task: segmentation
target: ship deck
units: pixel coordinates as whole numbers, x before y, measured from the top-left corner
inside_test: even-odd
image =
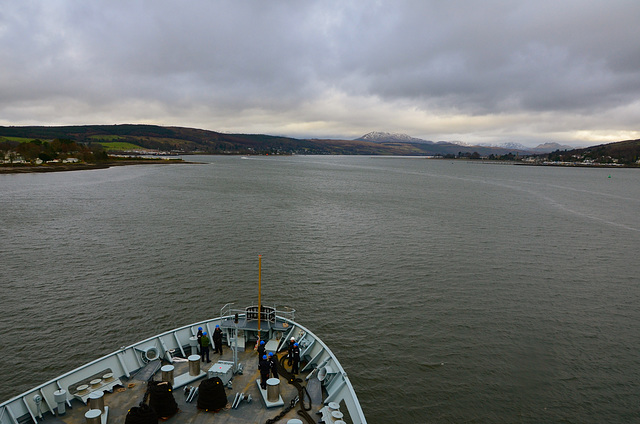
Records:
[[[191,402],[187,402],[185,387],[198,387],[201,382],[207,378],[206,372],[220,361],[233,362],[233,351],[225,346],[223,355],[210,353],[211,363],[200,362],[201,377],[182,387],[176,387],[173,391],[173,396],[178,405],[178,412],[170,417],[160,419],[167,423],[191,423],[196,424],[217,423],[264,423],[277,417],[290,406],[292,400],[298,396],[298,389],[288,381],[290,369],[287,365],[284,371],[280,365],[279,390],[283,405],[274,407],[267,407],[257,383],[260,378],[258,367],[258,356],[252,347],[238,353],[238,361],[243,367],[243,373],[234,375],[231,380],[232,389],[224,388],[227,395],[227,406],[216,412],[197,409],[197,395]],[[149,376],[149,366],[127,379],[122,377],[121,383],[113,388],[112,392],[105,392],[103,399],[108,411],[107,422],[116,423],[124,423],[129,409],[139,405],[144,399],[149,380],[162,381],[161,365],[169,363],[157,360],[150,363],[156,371]],[[308,371],[296,375],[299,384],[305,387],[303,406],[299,403],[278,420],[284,423],[293,418],[312,423],[321,422],[322,416],[319,411],[323,408],[321,386],[316,377],[306,381]],[[82,400],[75,398],[71,401],[71,408],[67,407],[64,415],[55,416],[50,413],[44,413],[42,422],[49,424],[83,424],[87,422],[85,414],[90,408],[90,400],[85,404]],[[174,361],[174,384],[178,385],[181,378],[189,375],[189,363]],[[251,396],[251,402],[241,401],[236,409],[231,408],[237,393],[243,393],[245,397]],[[309,408],[306,418],[298,412],[303,408]],[[279,353],[277,358],[281,359],[287,353]]]
[[[116,422],[125,422],[129,411],[143,402],[164,414],[160,419],[169,423],[231,423],[238,424],[287,422],[295,418],[311,424],[322,422],[339,424],[340,419],[353,424],[366,424],[366,420],[347,374],[329,348],[313,333],[291,319],[278,315],[280,311],[263,307],[264,318],[259,326],[256,322],[257,307],[248,307],[244,315],[231,310],[220,317],[172,329],[118,350],[74,369],[0,404],[0,424],[105,424]],[[276,353],[279,360],[279,380],[272,380],[268,390],[259,389],[258,353],[253,348],[259,332],[264,336],[267,351]],[[201,328],[210,333],[215,325],[223,330],[224,355],[210,353],[211,362],[203,363],[194,355],[197,344],[196,331]],[[220,402],[215,404],[216,411],[198,409],[198,393],[193,401],[187,398],[187,390],[199,389],[201,383],[213,377],[219,377],[218,384],[225,385],[225,392],[214,396]],[[170,394],[178,405],[178,411],[172,414],[162,410],[165,404],[174,404],[171,400],[159,403],[147,398],[156,381],[171,380],[173,376],[173,390]],[[286,347],[292,338],[300,347],[300,374],[290,376],[291,367],[285,364]],[[86,416],[91,403],[98,404],[102,401],[107,411],[89,420]],[[238,345],[237,358],[242,371],[233,373],[233,350],[229,344]],[[232,407],[237,397],[245,397],[236,407]]]

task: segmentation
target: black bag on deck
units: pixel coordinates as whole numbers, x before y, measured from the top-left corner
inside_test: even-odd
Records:
[[[145,403],[141,403],[140,406],[136,406],[131,408],[128,412],[125,419],[125,424],[157,424],[158,420],[158,417],[156,413],[150,406]]]
[[[197,408],[207,410],[217,410],[221,409],[227,405],[227,398],[222,380],[218,377],[214,377],[203,381],[202,381],[199,387],[198,392]]]
[[[150,381],[148,389],[149,391],[149,405],[156,413],[160,418],[169,417],[176,413],[178,410],[178,406],[173,396],[172,387],[169,382],[162,382]]]

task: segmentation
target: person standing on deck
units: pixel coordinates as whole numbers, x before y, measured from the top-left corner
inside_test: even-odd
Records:
[[[260,357],[259,368],[261,378],[261,382],[260,385],[263,390],[266,390],[267,386],[266,382],[269,377],[270,365],[266,355],[263,355]]]
[[[203,332],[203,334],[201,338],[201,342],[202,350],[201,358],[204,363],[205,359],[205,355],[206,357],[206,361],[207,363],[211,362],[209,358],[209,350],[210,342],[209,337],[208,337],[206,332]]]
[[[278,360],[277,356],[273,352],[269,352],[268,355],[268,360],[270,364],[270,369],[272,374],[274,378],[279,378],[278,371]]]
[[[292,359],[292,374],[298,374],[299,370],[298,371],[299,366],[300,356],[300,349],[298,343],[294,343],[294,344],[291,351]]]
[[[293,337],[291,337],[288,347],[288,353],[287,357],[288,365],[291,365],[292,363],[292,349],[295,342],[295,338]]]
[[[262,357],[266,354],[265,343],[263,340],[261,340],[257,349],[258,353],[259,361],[260,361]]]
[[[202,355],[202,349],[201,338],[203,334],[203,331],[202,327],[198,327],[197,337],[198,347],[199,352],[198,353]]]
[[[212,337],[214,345],[214,353],[218,353],[218,351],[221,356],[222,354],[222,332],[219,326],[217,324]]]

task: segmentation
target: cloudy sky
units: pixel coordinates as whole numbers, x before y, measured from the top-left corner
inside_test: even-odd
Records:
[[[398,132],[425,139],[488,143],[518,142],[528,145],[551,141],[577,146],[640,138],[640,0],[463,1],[449,0],[382,1],[316,0],[228,0],[137,1],[125,0],[0,0],[0,125],[51,125],[141,123],[194,127],[224,132],[263,133],[300,137],[355,138],[371,131]]]

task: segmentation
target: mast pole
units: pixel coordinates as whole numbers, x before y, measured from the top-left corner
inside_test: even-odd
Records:
[[[260,342],[261,338],[261,256],[263,255],[259,255],[259,282],[258,280],[259,285],[258,290],[259,288],[258,297],[258,343]]]

